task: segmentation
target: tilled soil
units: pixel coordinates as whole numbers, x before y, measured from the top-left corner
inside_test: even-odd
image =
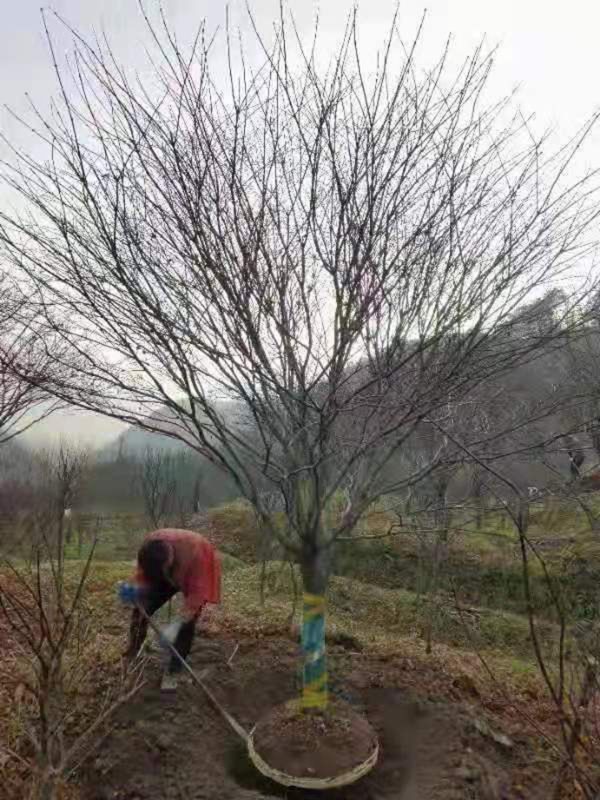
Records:
[[[380,738],[380,761],[371,774],[358,783],[342,790],[318,793],[283,788],[258,775],[247,758],[243,744],[190,678],[181,679],[178,691],[171,696],[159,693],[160,665],[156,661],[148,666],[148,685],[120,713],[116,727],[82,777],[85,800],[254,800],[279,797],[296,800],[473,800],[542,799],[550,794],[544,773],[532,774],[528,766],[532,760],[533,744],[522,739],[505,746],[481,734],[474,725],[469,697],[453,701],[427,693],[427,673],[416,674],[402,659],[348,652],[339,646],[331,646],[330,661],[334,692],[368,719]],[[189,663],[199,672],[210,666],[211,672],[205,680],[221,703],[249,731],[267,711],[296,695],[297,653],[295,644],[287,638],[222,635],[200,636]],[[231,668],[226,663],[238,644]]]
[[[256,753],[271,767],[288,775],[304,778],[328,778],[340,776],[350,772],[361,765],[376,752],[378,737],[366,718],[349,704],[334,697],[330,702],[326,713],[298,713],[296,702],[278,707],[259,721],[253,734],[253,741]]]

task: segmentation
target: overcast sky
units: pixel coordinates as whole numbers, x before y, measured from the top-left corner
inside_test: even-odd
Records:
[[[453,34],[457,54],[466,55],[484,36],[490,45],[500,44],[492,88],[503,95],[520,86],[520,103],[527,112],[535,112],[541,128],[551,124],[564,136],[571,134],[600,106],[600,48],[597,41],[600,28],[600,3],[596,0],[505,0],[496,3],[483,0],[429,0],[423,56],[433,58],[448,35]],[[0,27],[0,130],[19,146],[31,143],[6,110],[6,105],[22,116],[27,110],[27,92],[42,108],[57,89],[40,14],[40,0],[0,0],[3,9]],[[147,36],[137,0],[56,0],[51,6],[85,36],[105,29],[119,59],[132,68],[143,68]],[[182,39],[190,35],[204,15],[210,29],[225,22],[225,4],[200,0],[162,0],[168,18]],[[351,4],[345,0],[327,0],[319,5],[302,0],[289,0],[288,4],[297,16],[301,30],[309,32],[318,6],[324,42],[335,41]],[[366,53],[373,53],[381,43],[395,7],[393,0],[367,0],[360,4],[361,42]],[[423,0],[402,0],[400,16],[402,30],[410,38],[424,9]],[[88,420],[74,424],[69,416],[46,424],[45,430],[57,435],[66,430],[93,436],[95,426]],[[279,0],[258,0],[252,5],[260,28],[267,31],[279,8]],[[69,37],[49,18],[56,36],[58,58],[62,60],[69,47]],[[116,432],[113,424],[98,424],[96,433],[102,441]],[[233,3],[233,17],[242,25],[244,3]],[[11,158],[8,149],[0,143],[0,158]],[[7,200],[0,188],[0,203]],[[149,1],[146,6],[156,9],[156,3]],[[599,152],[590,155],[598,161]]]
[[[543,121],[552,121],[571,130],[600,104],[600,48],[597,41],[600,28],[600,4],[594,0],[504,0],[500,3],[479,0],[429,0],[426,42],[432,51],[449,32],[454,35],[457,49],[466,53],[485,35],[490,43],[502,45],[497,60],[496,82],[504,93],[520,83],[523,102],[529,110],[536,110]],[[0,73],[2,104],[23,111],[26,91],[41,102],[56,90],[41,20],[39,0],[2,0],[2,21],[0,28]],[[120,57],[131,65],[141,65],[146,37],[137,0],[56,0],[51,6],[84,34],[105,28]],[[224,22],[225,4],[200,0],[162,0],[167,15],[182,36],[194,29],[202,17],[206,16],[211,27]],[[363,45],[376,47],[381,40],[395,6],[393,0],[369,0],[360,5]],[[351,3],[346,0],[328,0],[321,3],[320,13],[323,33],[328,37],[337,34]],[[426,4],[420,0],[401,0],[401,24],[409,37]],[[259,0],[253,4],[258,22],[265,31],[277,12],[279,0]],[[318,5],[306,0],[288,0],[304,29],[309,27]],[[68,48],[68,39],[59,36],[59,54]],[[4,109],[0,120],[3,130],[11,128]],[[156,3],[149,0],[148,7],[156,7]],[[239,10],[236,16],[240,21],[243,15]]]

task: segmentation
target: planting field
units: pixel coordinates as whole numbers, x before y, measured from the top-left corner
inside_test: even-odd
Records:
[[[500,521],[490,517],[486,529],[468,531],[452,540],[442,577],[434,591],[424,589],[427,563],[409,531],[392,539],[356,543],[353,555],[340,548],[328,597],[328,650],[332,692],[361,710],[380,734],[381,760],[372,774],[353,788],[330,794],[339,800],[428,800],[551,798],[560,730],[558,717],[536,667],[519,576],[515,537]],[[151,651],[144,666],[144,687],[120,709],[94,753],[82,761],[63,786],[63,798],[83,800],[162,800],[166,798],[313,798],[309,792],[285,790],[256,775],[238,739],[191,680],[184,678],[175,697],[160,694],[160,656]],[[259,562],[251,552],[258,539],[249,510],[241,503],[212,511],[205,530],[221,548],[224,571],[223,605],[205,616],[190,663],[200,672],[209,669],[206,681],[221,702],[248,731],[266,711],[299,692],[298,629],[300,578],[297,567],[283,561]],[[65,734],[73,738],[92,721],[118,674],[129,618],[115,598],[115,583],[130,576],[144,523],[116,516],[97,522],[98,551],[85,587],[85,644],[68,655],[75,679],[67,689],[73,708]],[[556,577],[566,598],[580,598],[572,610],[582,625],[593,625],[596,615],[594,584],[599,549],[578,515],[550,514],[542,508],[533,514],[532,535],[547,555],[547,567]],[[23,720],[32,710],[24,684],[26,670],[7,630],[0,631],[4,653],[0,703],[1,771],[6,800],[25,797],[33,752],[23,733]],[[559,652],[560,626],[548,604],[541,566],[532,566],[537,635],[549,665]],[[67,548],[67,577],[74,581],[90,544],[86,536],[76,553],[76,536]],[[367,519],[363,534],[373,535],[388,523],[379,514]],[[566,664],[577,662],[577,643],[569,632]],[[590,762],[597,745],[590,740]]]

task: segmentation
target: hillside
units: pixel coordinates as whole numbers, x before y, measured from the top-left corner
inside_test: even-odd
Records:
[[[172,411],[166,406],[156,410],[148,419],[149,427],[155,426],[166,432],[164,435],[132,426],[127,427],[112,441],[99,452],[98,457],[104,460],[112,460],[119,456],[138,456],[148,448],[156,448],[169,451],[177,451],[186,448],[186,441],[193,442],[193,433],[185,429]],[[230,401],[221,401],[214,404],[215,411],[228,425],[241,426],[242,422],[243,409],[240,404]],[[199,417],[206,420],[205,416]],[[167,435],[172,431],[172,436]]]
[[[543,488],[553,479],[553,468],[566,477],[569,471],[569,462],[563,442],[554,438],[576,425],[575,415],[563,408],[558,414],[552,409],[559,393],[568,392],[568,355],[564,352],[551,348],[548,353],[544,353],[512,370],[496,381],[488,388],[487,395],[499,397],[489,412],[497,417],[491,421],[501,430],[519,426],[519,430],[505,441],[501,438],[497,446],[500,451],[523,450],[525,455],[501,459],[495,463],[503,467],[509,476],[525,489],[531,484]],[[120,456],[137,456],[149,447],[175,452],[185,449],[185,439],[193,440],[193,434],[184,430],[171,411],[163,407],[150,416],[150,423],[173,432],[174,438],[130,426],[98,453],[99,460],[111,461]],[[247,435],[253,435],[242,403],[222,402],[215,405],[224,422],[240,427]],[[588,464],[594,460],[590,437],[583,432],[578,437],[580,445],[586,452]],[[532,453],[528,451],[532,443],[550,441],[550,447]],[[399,453],[391,466],[402,461],[403,454]],[[458,480],[457,496],[465,493]],[[409,446],[418,450],[419,444],[417,439]]]
[[[380,736],[383,756],[371,775],[342,797],[348,800],[544,800],[551,795],[560,740],[560,716],[539,673],[531,637],[517,538],[505,516],[490,508],[479,530],[456,509],[445,558],[434,582],[428,534],[408,523],[392,537],[382,537],[392,519],[380,508],[372,509],[357,534],[374,537],[337,547],[328,595],[327,634],[331,691],[366,714]],[[120,711],[98,750],[70,780],[68,800],[161,800],[181,797],[234,800],[310,800],[304,792],[283,793],[252,770],[233,733],[196,688],[183,679],[176,695],[167,699],[158,690],[162,663],[152,651],[144,668],[145,685]],[[301,585],[298,568],[284,561],[260,562],[260,543],[254,515],[246,502],[218,506],[189,524],[213,540],[223,555],[223,604],[206,615],[190,661],[229,712],[248,730],[273,705],[298,692],[298,646]],[[550,497],[531,506],[529,535],[553,582],[550,586],[540,563],[531,564],[530,590],[535,609],[535,629],[542,655],[553,674],[563,665],[576,685],[586,635],[598,622],[597,584],[600,579],[600,548],[578,504]],[[77,576],[94,531],[100,535],[85,597],[85,648],[77,637],[69,664],[77,678],[69,683],[69,736],[87,728],[104,700],[102,689],[117,685],[129,614],[114,599],[116,581],[130,578],[137,549],[146,530],[141,516],[114,514],[108,517],[75,517],[75,527],[85,523],[82,550],[75,534],[66,549],[67,575]],[[0,737],[13,753],[0,766],[6,800],[20,800],[30,773],[23,723],[18,667],[9,632],[0,625],[0,635],[10,668],[0,685]],[[596,781],[598,742],[591,732],[581,759]],[[550,587],[557,586],[569,615],[564,639]],[[158,613],[160,623],[180,610],[179,599]],[[565,792],[560,800],[574,800],[581,795]],[[323,800],[339,800],[339,795],[322,795]]]

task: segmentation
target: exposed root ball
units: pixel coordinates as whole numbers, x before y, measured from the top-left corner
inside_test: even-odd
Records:
[[[353,783],[367,773],[376,763],[378,751],[377,736],[367,720],[346,703],[336,700],[331,703],[326,712],[300,712],[295,701],[279,706],[259,722],[254,730],[249,749],[250,755],[259,770],[278,782],[290,785],[326,789]]]

